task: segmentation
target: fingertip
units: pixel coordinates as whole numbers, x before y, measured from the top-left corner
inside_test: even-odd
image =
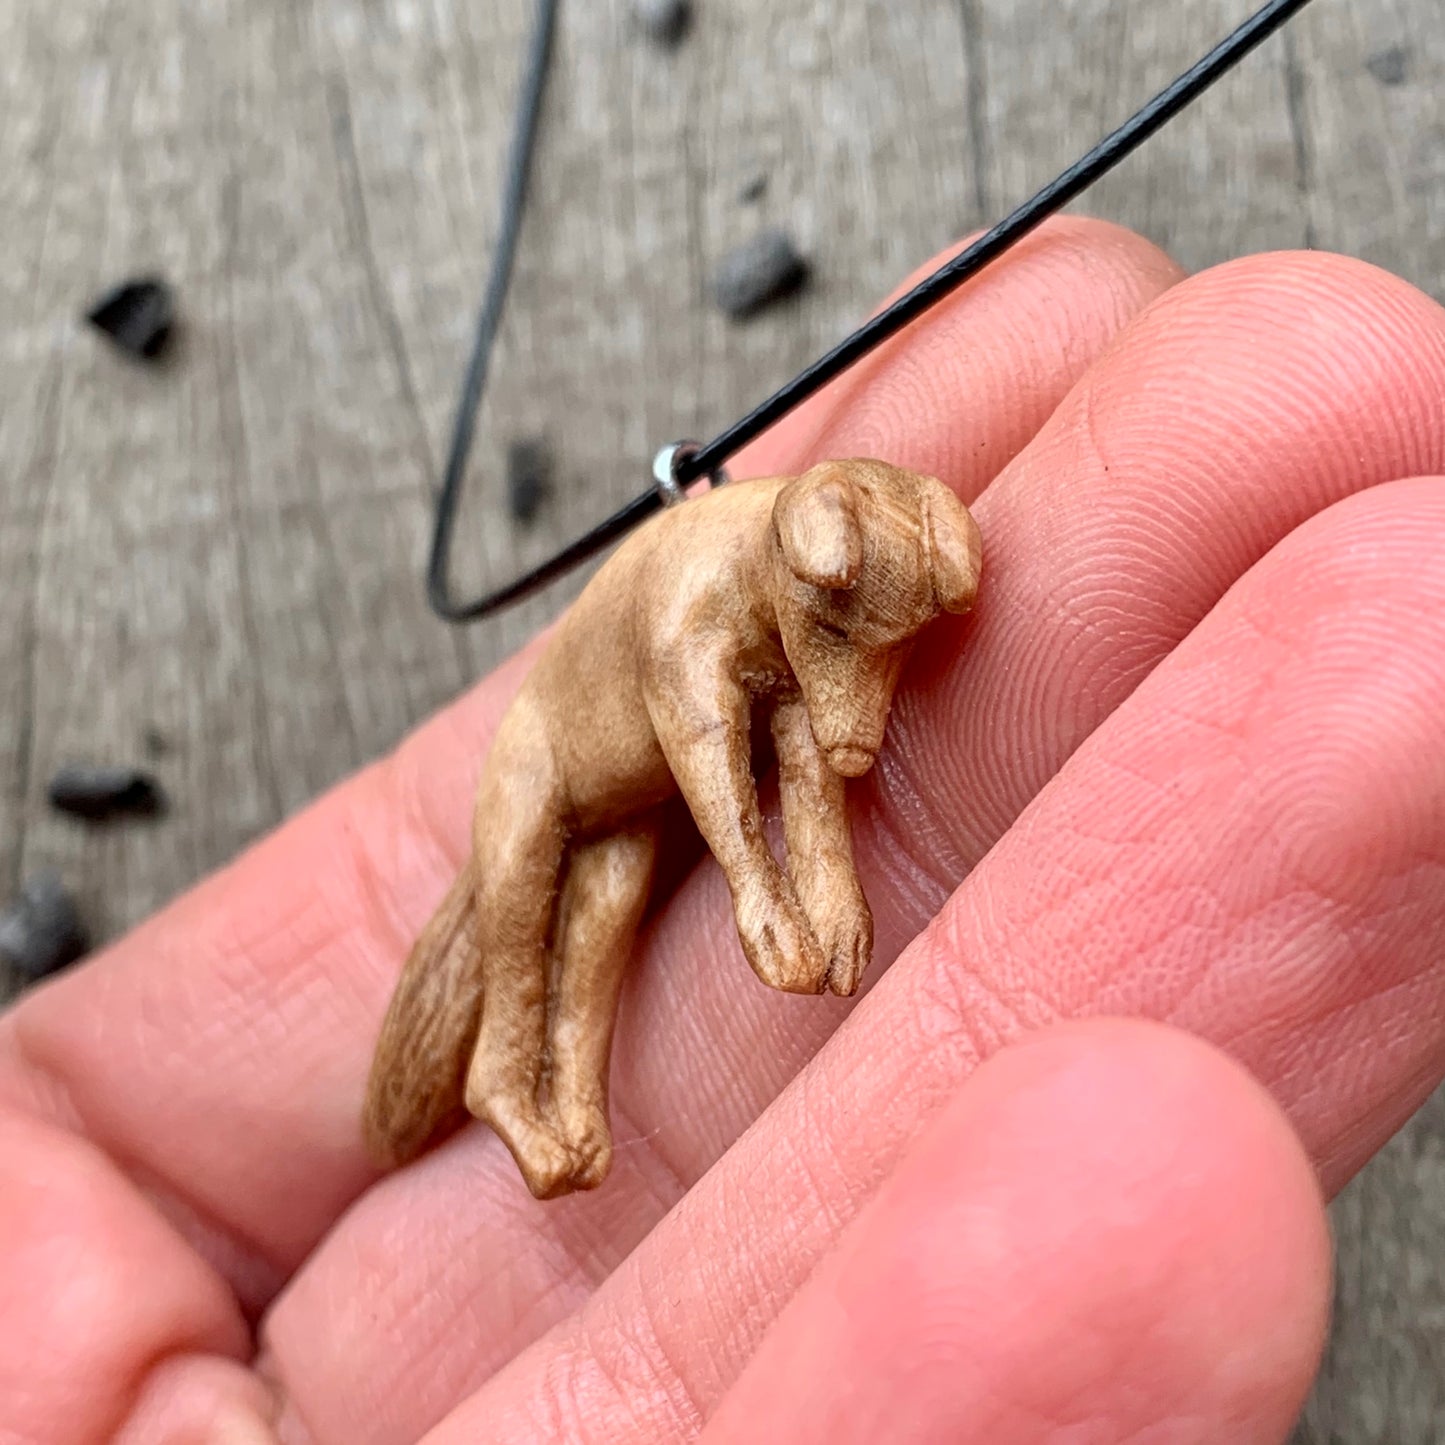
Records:
[[[124,1424],[112,1439],[111,1445],[182,1445],[186,1442],[202,1442],[206,1445],[277,1445],[282,1438],[278,1426],[279,1405],[256,1372],[237,1361],[206,1355],[181,1354],[165,1360],[154,1370],[139,1391]],[[308,1438],[295,1431],[284,1439],[297,1440]]]
[[[1284,251],[1240,257],[1191,276],[1150,303],[1123,333],[1107,367],[1099,368],[1054,422],[1060,430],[1088,428],[1110,438],[1112,451],[1150,455],[1155,475],[1168,473],[1172,455],[1203,455],[1224,466],[1275,451],[1280,456],[1272,490],[1325,502],[1344,493],[1341,479],[1361,471],[1361,438],[1371,438],[1370,455],[1388,459],[1387,477],[1429,471],[1436,454],[1435,404],[1445,363],[1445,308],[1399,277],[1356,258],[1326,252]],[[1173,425],[1159,426],[1166,410]]]
[[[63,1443],[108,1438],[149,1369],[172,1352],[194,1349],[242,1357],[250,1341],[231,1294],[154,1209],[94,1147],[62,1131],[8,1113],[0,1115],[0,1401],[4,1402],[5,1424],[25,1437]]]
[[[1278,1441],[1299,1407],[1322,1350],[1329,1295],[1329,1242],[1318,1184],[1305,1153],[1274,1101],[1232,1061],[1190,1036],[1151,1023],[1095,1021],[1049,1029],[1001,1052],[981,1068],[914,1144],[899,1169],[784,1314],[720,1412],[709,1439],[745,1438],[745,1420],[800,1404],[791,1440],[846,1442],[886,1437],[902,1445],[961,1433],[1000,1442],[1044,1441],[1064,1424],[1116,1439],[1167,1426],[1178,1440]]]
[[[1275,318],[1291,326],[1323,324],[1338,335],[1343,359],[1361,338],[1349,329],[1350,318],[1364,323],[1366,335],[1389,329],[1392,319],[1406,325],[1419,322],[1438,329],[1445,320],[1445,308],[1418,287],[1397,274],[1358,257],[1324,250],[1275,250],[1231,258],[1189,277],[1179,303],[1191,307],[1207,297],[1223,310],[1246,313],[1263,305],[1266,319]]]
[[[910,1254],[927,1241],[918,1281],[925,1301],[949,1275],[949,1261],[973,1260],[951,1276],[957,1291],[941,1296],[968,1327],[975,1357],[994,1360],[990,1391],[1007,1402],[999,1439],[1030,1439],[1027,1417],[1063,1411],[1106,1422],[1114,1439],[1171,1419],[1209,1421],[1196,1439],[1281,1439],[1318,1367],[1329,1303],[1330,1244],[1319,1183],[1303,1146],[1274,1099],[1233,1060],[1193,1035],[1146,1021],[1102,1019],[1066,1024],[1029,1035],[982,1066],[900,1169],[888,1238],[910,1217],[933,1217],[931,1230],[911,1230]]]

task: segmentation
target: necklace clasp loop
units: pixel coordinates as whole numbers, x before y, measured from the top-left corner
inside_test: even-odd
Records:
[[[678,476],[683,464],[702,449],[701,443],[693,440],[683,440],[663,446],[655,456],[652,469],[654,486],[666,507],[686,500],[686,494]],[[729,478],[725,468],[719,467],[708,475],[709,485],[714,488],[727,483]]]

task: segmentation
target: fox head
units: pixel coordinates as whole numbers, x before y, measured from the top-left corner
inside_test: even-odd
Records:
[[[972,607],[980,575],[981,547],[978,529],[966,508],[942,482],[873,460],[824,462],[782,487],[771,514],[777,583],[776,608],[782,645],[799,686],[817,743],[835,772],[851,778],[870,769],[880,748],[897,680],[915,634],[939,612],[963,613]]]

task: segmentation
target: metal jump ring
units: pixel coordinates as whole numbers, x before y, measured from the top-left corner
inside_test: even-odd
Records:
[[[652,471],[655,487],[665,506],[671,506],[686,499],[686,495],[678,479],[678,473],[683,463],[703,449],[698,441],[684,440],[665,445],[655,456]],[[708,475],[710,488],[726,484],[729,479],[725,468],[719,467]]]

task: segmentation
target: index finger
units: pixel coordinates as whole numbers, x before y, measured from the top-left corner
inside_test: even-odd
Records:
[[[255,1305],[267,1297],[375,1175],[360,1146],[359,1107],[367,1064],[385,1001],[409,945],[462,859],[477,763],[531,656],[528,649],[407,741],[392,758],[352,779],[240,860],[90,964],[26,1000],[0,1024],[0,1096],[90,1136],[153,1194]],[[871,364],[915,367],[919,413],[906,428],[849,395],[856,382],[837,383],[746,456],[749,471],[785,471],[797,466],[835,408],[852,401],[843,436],[854,453],[888,438],[891,460],[937,473],[971,496],[1026,443],[1073,384],[1131,317],[1178,276],[1172,265],[1148,244],[1111,227],[1069,219],[1037,234]]]

